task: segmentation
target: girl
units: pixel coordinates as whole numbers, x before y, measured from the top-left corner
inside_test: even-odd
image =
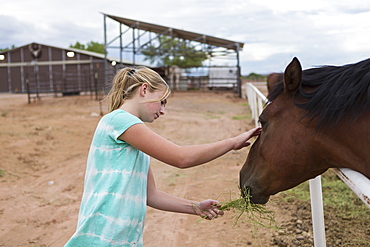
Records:
[[[136,69],[126,68],[119,71],[114,78],[113,85],[107,97],[110,112],[101,119],[96,129],[88,156],[83,195],[79,213],[77,230],[65,246],[71,247],[86,246],[143,246],[143,231],[147,205],[156,209],[174,212],[199,215],[210,220],[224,214],[219,208],[220,204],[215,200],[207,200],[198,202],[180,198],[170,195],[157,189],[149,163],[149,155],[167,164],[180,168],[188,168],[206,163],[232,150],[242,149],[250,144],[247,140],[260,134],[261,128],[256,128],[232,138],[208,144],[189,146],[179,146],[163,138],[150,130],[143,122],[151,122],[165,114],[165,107],[170,90],[166,82],[154,71],[144,67]]]

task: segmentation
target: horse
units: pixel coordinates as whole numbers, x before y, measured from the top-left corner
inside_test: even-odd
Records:
[[[248,189],[251,197],[251,201],[258,204],[263,204],[267,203],[271,195],[294,187],[325,172],[330,168],[349,168],[359,172],[370,178],[370,59],[353,64],[349,64],[342,66],[325,66],[311,68],[303,71],[298,58],[294,58],[284,71],[284,78],[267,97],[269,101],[258,118],[262,128],[261,135],[256,139],[249,152],[245,163],[240,171],[239,181],[242,192]]]
[[[171,88],[175,90],[179,90],[180,88],[181,69],[180,67],[176,65],[172,65],[170,68],[169,66],[168,73],[170,81]]]
[[[267,76],[267,88],[269,93],[273,91],[274,87],[281,81],[283,80],[283,73],[272,73]]]

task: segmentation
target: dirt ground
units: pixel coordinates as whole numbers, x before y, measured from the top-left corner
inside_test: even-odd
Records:
[[[27,96],[3,94],[0,98],[0,136],[1,140],[0,187],[0,247],[29,246],[46,247],[58,247],[63,246],[75,230],[79,205],[82,193],[86,159],[92,135],[99,120],[101,111],[106,114],[106,105],[95,100],[89,96],[49,97],[27,104]],[[313,246],[313,237],[309,202],[286,201],[282,192],[271,198],[266,208],[275,212],[276,225],[282,227],[278,230],[255,226],[242,219],[234,226],[235,220],[233,212],[228,212],[222,217],[213,221],[198,221],[198,217],[194,216],[164,212],[148,208],[144,237],[145,247],[173,247],[200,246],[211,247],[240,246]],[[164,137],[180,145],[207,143],[236,135],[253,127],[246,99],[240,99],[230,92],[176,92],[169,98],[165,115],[148,126]],[[197,200],[212,198],[224,201],[234,197],[238,190],[238,173],[246,158],[249,148],[238,151],[231,152],[218,159],[201,166],[185,170],[176,169],[155,160],[151,161],[158,188],[177,196]],[[356,229],[369,227],[335,218],[335,211],[332,216],[327,216],[338,230],[331,231],[327,230],[328,246],[341,246],[345,243],[352,246],[362,246],[353,242],[354,238],[370,239],[369,232],[358,233]]]

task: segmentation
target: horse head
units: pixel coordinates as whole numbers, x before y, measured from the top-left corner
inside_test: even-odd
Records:
[[[317,116],[307,117],[308,110],[296,106],[307,103],[307,99],[302,96],[302,69],[299,60],[295,57],[285,70],[283,80],[274,90],[273,95],[267,98],[274,98],[265,108],[259,118],[262,128],[262,133],[256,140],[251,148],[246,161],[240,172],[240,187],[242,191],[250,189],[251,199],[254,203],[265,204],[269,199],[270,195],[292,188],[305,181],[321,174],[331,167],[349,167],[351,157],[342,157],[344,152],[353,157],[362,156],[364,162],[368,162],[370,158],[366,152],[354,150],[353,145],[360,150],[360,146],[350,139],[348,132],[353,131],[349,128],[339,125],[335,128],[317,128],[318,120]],[[365,135],[360,145],[365,145],[369,140],[368,117],[360,123]],[[314,93],[317,87],[304,85],[306,94]],[[338,135],[338,129],[343,133],[347,134]],[[363,171],[369,171],[370,169],[364,167]],[[360,133],[357,138],[361,139]]]

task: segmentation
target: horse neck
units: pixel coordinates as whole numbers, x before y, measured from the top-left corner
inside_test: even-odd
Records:
[[[323,132],[317,140],[319,149],[318,152],[322,160],[328,168],[334,167],[337,168],[349,168],[359,172],[370,178],[370,154],[369,150],[370,140],[370,130],[369,126],[370,116],[370,110],[367,114],[357,121],[351,124],[341,124],[323,131]]]

